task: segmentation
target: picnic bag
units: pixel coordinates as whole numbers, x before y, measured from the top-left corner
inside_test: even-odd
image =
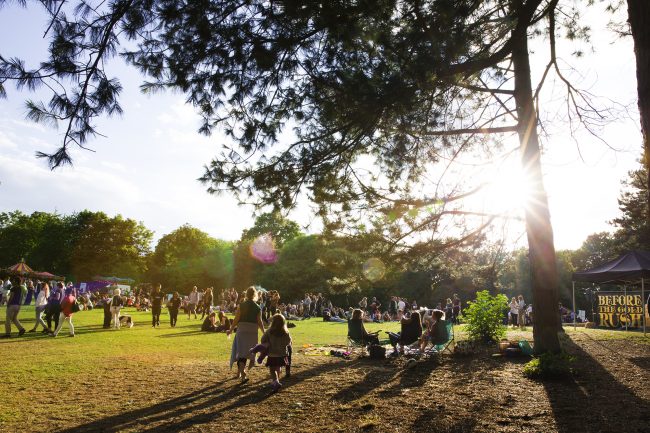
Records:
[[[370,359],[385,359],[386,355],[386,349],[382,346],[374,344],[369,347],[369,353]]]

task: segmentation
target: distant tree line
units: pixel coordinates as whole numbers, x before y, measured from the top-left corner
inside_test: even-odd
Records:
[[[259,216],[252,227],[245,230],[238,241],[219,240],[190,225],[184,225],[165,235],[152,247],[154,233],[141,223],[118,215],[111,218],[102,212],[83,211],[71,215],[37,212],[27,215],[19,211],[0,213],[0,267],[10,266],[23,258],[34,269],[51,272],[75,281],[87,280],[99,274],[133,278],[140,282],[160,282],[166,290],[189,291],[192,286],[221,288],[230,287],[242,288],[254,284],[279,291],[285,299],[296,299],[308,292],[323,292],[341,304],[350,304],[361,296],[377,296],[381,301],[394,293],[433,307],[456,292],[465,300],[473,298],[476,291],[484,289],[512,296],[522,294],[527,300],[531,300],[531,282],[527,248],[506,252],[502,246],[482,238],[470,244],[440,250],[436,245],[407,258],[383,256],[373,246],[372,236],[337,237],[303,233],[298,224],[275,213],[266,213]],[[571,274],[576,270],[590,268],[630,249],[650,249],[650,225],[646,217],[646,169],[642,167],[629,173],[619,199],[620,216],[611,221],[615,231],[590,234],[579,249],[557,251],[557,263],[560,280],[560,300],[568,304],[571,299]],[[260,262],[252,252],[255,242],[267,233],[271,235],[276,258],[269,263]],[[386,267],[379,279],[370,279],[364,272],[364,263],[371,258],[378,258]],[[587,307],[588,299],[579,293],[578,302],[583,309]]]

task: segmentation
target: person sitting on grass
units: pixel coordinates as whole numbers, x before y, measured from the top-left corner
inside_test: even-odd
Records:
[[[277,392],[282,385],[279,381],[279,373],[282,367],[289,366],[287,346],[291,346],[292,340],[286,325],[286,319],[280,314],[275,314],[272,318],[270,328],[262,335],[261,344],[268,344],[268,356],[266,366],[269,367],[270,376],[273,392]]]
[[[397,354],[397,346],[400,345],[399,353],[404,353],[404,347],[418,341],[422,334],[422,326],[421,317],[419,311],[415,311],[411,313],[410,317],[403,317],[400,322],[401,326],[401,332],[397,333],[387,332],[391,344],[394,350],[393,354]]]
[[[422,353],[430,341],[434,346],[446,343],[449,339],[446,325],[447,325],[446,317],[444,312],[440,310],[434,309],[432,313],[432,318],[429,322],[426,333],[422,335],[420,342],[420,348]]]
[[[217,332],[216,315],[216,313],[212,312],[207,316],[203,322],[201,329],[201,331],[208,332]]]
[[[230,330],[230,319],[222,312],[224,311],[219,311],[218,314],[218,322],[219,324],[217,325],[216,332],[226,332],[229,328]]]
[[[360,309],[355,309],[352,314],[352,318],[348,321],[348,337],[355,342],[366,345],[375,344],[379,344],[377,333],[368,333],[365,328],[363,322],[364,312]]]

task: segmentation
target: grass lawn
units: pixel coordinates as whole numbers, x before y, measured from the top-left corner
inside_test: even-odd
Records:
[[[541,384],[522,377],[523,361],[495,358],[486,352],[470,356],[447,356],[442,366],[419,363],[417,369],[404,369],[404,359],[377,361],[358,359],[347,361],[326,355],[306,356],[305,346],[345,346],[347,325],[315,319],[300,321],[290,331],[294,341],[294,374],[277,396],[268,396],[266,369],[253,369],[249,385],[239,387],[227,365],[232,341],[222,333],[200,333],[201,321],[180,314],[177,328],[171,328],[164,309],[160,328],[151,328],[151,314],[125,309],[133,318],[136,326],[119,330],[102,330],[103,311],[95,310],[74,314],[76,337],[69,339],[66,324],[56,339],[36,332],[19,337],[14,327],[11,339],[0,340],[0,357],[3,385],[0,389],[0,431],[114,432],[129,431],[369,431],[567,431],[606,431],[621,418],[602,418],[614,400],[627,408],[624,416],[629,426],[644,426],[649,412],[647,383],[650,378],[650,339],[641,333],[565,327],[564,345],[579,358],[576,378],[569,383]],[[19,318],[27,330],[34,325],[34,307],[23,307]],[[398,323],[372,324],[366,324],[367,330],[398,331]],[[509,339],[532,338],[532,328],[508,331]],[[0,308],[0,331],[4,330],[5,307]],[[465,338],[462,326],[455,328],[457,340]],[[587,410],[591,424],[584,424],[582,411]],[[391,415],[399,405],[401,415],[398,419]],[[582,400],[591,401],[585,409]]]
[[[54,338],[40,333],[27,333],[19,338],[16,329],[12,325],[12,339],[0,340],[5,368],[10,376],[49,377],[52,373],[50,367],[52,363],[70,365],[70,369],[55,374],[73,374],[84,365],[109,365],[130,360],[140,360],[156,362],[167,360],[175,360],[182,363],[197,360],[225,361],[229,359],[232,342],[224,333],[208,333],[200,331],[202,321],[179,314],[177,327],[171,328],[167,311],[163,309],[160,328],[151,328],[151,312],[139,312],[132,308],[124,308],[121,313],[131,315],[135,324],[132,328],[103,329],[103,310],[82,311],[73,315],[76,338],[69,338],[67,324],[64,324],[58,336]],[[347,327],[345,323],[324,322],[316,317],[308,320],[293,322],[298,325],[290,330],[295,348],[301,348],[307,344],[317,346],[346,345]],[[27,331],[34,326],[34,306],[21,308],[19,319]],[[399,325],[395,323],[377,324],[368,322],[365,327],[370,331],[399,331]],[[0,331],[4,331],[5,307],[0,309]],[[25,372],[25,363],[29,364],[29,373]]]

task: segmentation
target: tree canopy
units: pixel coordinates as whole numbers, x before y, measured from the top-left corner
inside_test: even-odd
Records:
[[[170,289],[187,292],[195,285],[202,287],[214,286],[223,287],[232,284],[233,258],[231,247],[231,243],[218,240],[213,238],[203,231],[188,225],[184,225],[166,235],[159,240],[151,257],[151,269],[148,274],[149,280],[161,283],[165,290]]]
[[[91,5],[81,0],[71,9],[61,1],[41,1],[51,16],[49,58],[36,69],[27,69],[21,60],[0,58],[0,84],[10,80],[31,88],[46,84],[55,90],[48,104],[29,102],[29,116],[35,120],[65,125],[62,147],[52,154],[42,154],[53,168],[71,162],[70,146],[85,146],[88,138],[96,133],[93,121],[97,116],[119,113],[120,82],[105,75],[105,62],[118,54],[148,77],[142,90],[180,89],[203,116],[201,132],[208,134],[216,127],[222,127],[232,142],[208,165],[202,178],[211,192],[229,191],[244,201],[280,209],[291,208],[303,193],[317,205],[329,231],[372,223],[377,239],[386,238],[386,250],[446,248],[472,240],[498,216],[464,210],[456,202],[471,192],[462,186],[446,190],[439,179],[426,183],[427,168],[474,147],[490,152],[500,147],[485,134],[517,132],[523,169],[530,175],[530,200],[525,210],[534,301],[536,305],[535,349],[559,351],[557,301],[558,278],[547,199],[543,183],[537,129],[540,90],[548,74],[554,71],[567,86],[568,102],[584,125],[599,119],[588,100],[565,79],[556,61],[556,26],[563,26],[569,38],[580,38],[585,32],[571,2],[556,0],[484,0],[328,1],[324,2],[193,0],[118,0]],[[532,86],[528,40],[547,31],[549,38],[549,61],[536,88]],[[460,216],[474,219],[473,227],[451,243],[440,242],[441,219]]]
[[[112,275],[135,278],[141,278],[147,269],[146,258],[150,252],[153,233],[142,224],[131,219],[126,219],[119,215],[111,218],[102,212],[83,211],[69,216],[34,211],[30,216],[17,211],[0,214],[0,264],[9,265],[23,259],[35,269],[81,280],[87,280],[98,275]]]

